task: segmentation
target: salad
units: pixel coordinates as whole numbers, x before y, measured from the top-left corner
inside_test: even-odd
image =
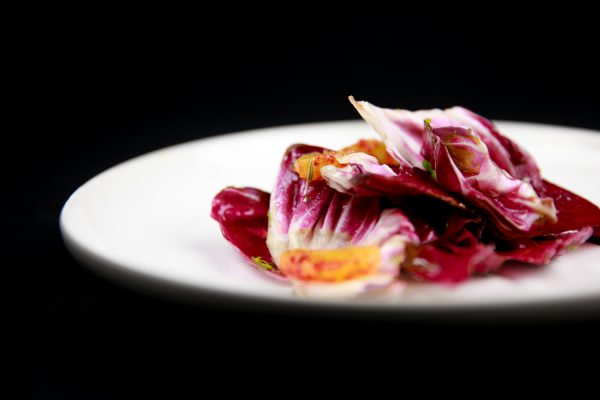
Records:
[[[592,238],[600,238],[600,209],[589,201],[544,179],[536,162],[526,150],[500,133],[492,122],[463,107],[414,111],[382,108],[350,97],[352,105],[379,136],[379,140],[367,139],[337,150],[304,144],[293,144],[284,153],[272,194],[252,187],[226,187],[214,197],[211,216],[219,223],[223,236],[237,248],[248,263],[273,277],[290,281],[297,295],[356,297],[415,281],[459,283],[474,275],[493,273],[508,261],[537,265],[543,265]]]

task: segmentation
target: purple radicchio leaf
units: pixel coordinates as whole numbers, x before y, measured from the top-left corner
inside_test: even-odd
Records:
[[[501,168],[508,172],[511,176],[523,181],[531,184],[536,191],[540,191],[543,189],[541,173],[537,164],[531,155],[523,148],[516,143],[500,133],[496,126],[489,120],[465,108],[457,106],[444,110],[446,114],[456,121],[454,125],[464,125],[476,131],[479,136],[486,145],[489,151],[491,159]]]
[[[507,260],[536,265],[545,265],[555,258],[567,252],[575,249],[587,240],[592,235],[592,228],[588,227],[579,230],[541,237],[511,239],[502,243],[503,250],[497,250],[494,243],[482,243],[481,238],[463,226],[458,232],[451,228],[447,234],[436,240],[408,250],[409,255],[402,266],[403,271],[414,279],[424,281],[454,283],[458,283],[468,279],[471,275],[488,273],[498,270]],[[456,220],[456,228],[460,226],[461,222]]]
[[[305,154],[316,152],[320,153],[327,149],[321,147],[298,144],[289,146],[282,159],[275,186],[270,199],[269,214],[270,215],[268,227],[267,244],[274,261],[277,262],[279,257],[288,247],[288,231],[297,206],[310,195],[315,196],[315,190],[311,190],[310,194],[305,192],[310,188],[307,188],[306,181],[299,178],[297,174],[293,171],[293,165],[298,158]]]
[[[499,231],[508,236],[528,236],[535,227],[548,223],[556,223],[557,219],[552,197],[539,197],[530,184],[512,177],[492,161],[486,145],[473,130],[460,127],[451,127],[433,128],[426,120],[425,125],[427,139],[423,148],[423,154],[430,161],[437,176],[437,181],[449,191],[460,194],[472,204],[484,210]]]
[[[361,280],[361,284],[352,283],[352,291],[371,286],[380,287],[393,281],[399,272],[399,265],[404,259],[405,247],[407,243],[418,243],[418,237],[408,218],[398,209],[382,209],[380,197],[361,197],[341,193],[331,188],[322,180],[309,182],[298,177],[292,170],[295,160],[304,154],[323,150],[309,146],[296,145],[289,147],[282,161],[281,168],[270,203],[270,216],[267,243],[274,261],[278,263],[285,252],[295,250],[343,249],[348,247],[379,246],[382,261],[375,275]],[[297,291],[305,292],[312,290],[305,285],[314,282],[295,282]]]
[[[222,190],[214,197],[212,204],[211,217],[219,223],[223,236],[238,249],[246,261],[253,266],[273,275],[281,275],[273,262],[269,251],[266,245],[268,218],[267,216],[270,198],[269,193],[253,188],[247,187],[241,188],[229,187]]]
[[[337,241],[345,236],[334,233],[332,236],[338,236],[338,240],[329,240],[325,246],[336,246],[333,248],[359,246],[378,246],[381,254],[380,266],[374,273],[351,280],[332,283],[325,283],[317,281],[308,281],[298,280],[290,277],[297,295],[313,297],[323,297],[350,298],[354,297],[379,295],[383,294],[387,296],[403,286],[397,279],[400,271],[400,265],[405,260],[407,247],[416,245],[419,239],[409,219],[398,209],[386,209],[375,214],[375,219],[368,221],[368,229],[365,223],[349,241]],[[327,214],[334,214],[338,213],[340,203],[333,201],[331,207],[327,210]],[[323,235],[322,228],[327,225],[321,221],[315,229],[315,235]],[[334,198],[347,199],[347,198],[360,199],[356,197],[335,193]],[[353,208],[352,213],[359,212],[351,202],[346,207]],[[304,243],[303,245],[313,246],[317,243]],[[338,226],[333,231],[339,231]],[[341,222],[341,226],[346,224]]]
[[[380,165],[375,157],[362,153],[352,153],[338,158],[338,162],[345,166],[325,165],[319,171],[330,187],[340,192],[365,197],[392,196],[425,196],[434,198],[460,208],[466,207],[458,199],[439,186],[432,178],[429,173],[408,167],[392,168],[386,165]]]
[[[504,261],[517,261],[537,265],[544,265],[550,262],[554,258],[559,256],[578,247],[590,238],[593,232],[592,227],[586,227],[578,230],[564,232],[557,234],[534,238],[523,238],[510,241],[509,245],[513,249],[498,252],[497,255]]]
[[[473,129],[489,149],[491,160],[513,177],[531,184],[536,191],[542,190],[543,186],[540,171],[534,159],[526,150],[510,139],[502,135],[494,124],[485,118],[463,107],[455,107],[443,110],[437,109],[410,111],[406,110],[381,108],[367,102],[349,99],[363,118],[379,135],[385,143],[389,153],[403,165],[409,165],[414,168],[427,169],[423,164],[424,159],[416,154],[421,149],[425,136],[423,121],[427,119],[433,128],[448,126],[457,126]]]
[[[289,148],[284,156],[275,189],[271,197],[269,227],[267,242],[274,260],[277,261],[282,252],[292,249],[334,249],[348,246],[369,245],[380,245],[388,237],[381,232],[388,232],[391,221],[396,225],[392,233],[403,233],[412,240],[416,238],[414,229],[407,218],[398,210],[381,210],[381,199],[377,197],[362,197],[344,194],[330,188],[325,181],[308,181],[300,178],[293,172],[292,167],[296,159],[305,154],[324,149],[303,145],[294,145]]]
[[[468,230],[464,229],[450,241],[440,240],[425,244],[408,252],[410,256],[402,266],[403,271],[414,279],[421,281],[456,283],[466,280],[474,273],[498,268],[502,264],[503,260],[495,256],[493,244],[482,244],[473,233]]]
[[[389,154],[403,166],[415,167],[423,169],[423,163],[424,159],[420,152],[423,141],[423,119],[435,116],[447,120],[441,110],[429,110],[422,112],[412,112],[405,110],[396,110],[381,108],[375,106],[365,101],[357,101],[350,95],[350,101],[365,121],[378,133],[385,144]]]
[[[497,127],[489,120],[463,107],[455,107],[443,110],[436,109],[411,112],[406,110],[382,109],[366,102],[351,101],[366,121],[370,123],[385,142],[390,154],[402,154],[405,142],[411,143],[408,149],[415,149],[427,144],[422,141],[427,138],[422,121],[428,119],[433,129],[448,126],[471,128],[486,146],[491,160],[511,177],[530,184],[538,196],[553,199],[557,212],[558,222],[536,225],[529,232],[529,236],[553,234],[571,230],[578,230],[588,226],[594,227],[594,237],[600,237],[600,208],[579,196],[542,179],[538,165],[533,158],[526,150],[510,139],[500,133]],[[397,179],[383,176],[373,178],[372,174],[359,183],[359,179],[355,179],[353,193],[360,195],[374,195],[376,187],[389,190],[414,187],[409,177],[402,180],[402,185],[395,185]],[[431,165],[427,159],[420,160],[409,154],[404,157],[397,157],[404,165],[408,164],[417,169],[431,170]],[[510,229],[503,232],[508,236],[523,236],[524,232]],[[440,198],[450,202],[448,197],[441,197],[439,192],[431,192]],[[401,168],[400,173],[408,174],[409,168]],[[400,194],[411,194],[404,191]]]
[[[544,195],[551,197],[554,201],[557,212],[558,222],[555,224],[537,227],[535,231],[536,235],[541,235],[556,234],[567,231],[580,230],[586,227],[591,227],[595,229],[594,237],[600,237],[600,208],[589,201],[553,183],[543,180]]]

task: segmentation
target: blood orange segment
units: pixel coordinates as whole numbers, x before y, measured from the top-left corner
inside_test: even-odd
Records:
[[[368,140],[362,139],[352,145],[347,147],[340,150],[340,153],[345,154],[360,152],[368,154],[376,157],[379,163],[393,166],[394,165],[399,165],[397,161],[388,153],[385,145],[383,141],[372,139]]]
[[[279,266],[282,273],[290,278],[305,281],[338,282],[362,277],[374,273],[379,267],[381,259],[381,253],[378,246],[362,246],[360,247],[350,247],[338,249],[320,250],[297,249],[284,252],[280,259]]]

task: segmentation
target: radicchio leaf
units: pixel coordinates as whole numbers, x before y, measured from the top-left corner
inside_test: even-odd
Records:
[[[411,167],[422,168],[424,159],[420,152],[423,141],[423,119],[435,116],[447,120],[441,110],[429,110],[421,112],[412,112],[405,110],[396,110],[381,108],[364,101],[356,101],[351,95],[349,99],[361,116],[380,136],[386,146],[388,153],[402,165]]]
[[[404,260],[405,243],[418,243],[418,238],[408,218],[398,209],[382,209],[380,197],[361,197],[344,194],[330,188],[324,180],[311,181],[299,178],[292,170],[295,160],[304,154],[324,150],[304,145],[295,145],[288,148],[281,165],[281,170],[271,199],[269,227],[267,241],[273,259],[287,276],[299,286],[321,280],[335,282],[362,277],[364,286],[373,284],[373,278],[379,286],[383,281],[390,283],[398,273],[400,263]],[[352,260],[344,260],[343,256],[355,257],[354,250],[343,253],[346,249],[359,249],[364,256],[377,254],[378,266],[374,272],[356,256],[357,263],[354,269],[350,268]]]
[[[368,122],[384,141],[390,154],[404,165],[409,165],[415,168],[427,169],[423,163],[424,159],[416,154],[421,148],[425,137],[424,132],[423,121],[427,119],[433,128],[448,126],[456,126],[473,129],[489,149],[491,160],[513,177],[531,184],[536,191],[540,191],[543,187],[540,171],[534,159],[526,150],[510,139],[502,135],[494,124],[485,118],[463,107],[455,107],[443,110],[439,109],[422,110],[414,111],[381,108],[364,101],[356,101],[350,96],[351,102],[366,122]]]
[[[587,200],[553,183],[544,180],[543,183],[545,195],[552,198],[556,207],[558,220],[556,224],[542,226],[538,228],[535,233],[541,235],[556,234],[567,231],[579,230],[586,227],[591,227],[595,228],[595,232],[594,236],[598,236],[598,227],[600,227],[600,208]]]
[[[517,239],[510,242],[511,250],[499,252],[496,254],[505,261],[511,260],[538,265],[545,265],[552,259],[561,255],[568,251],[575,249],[589,239],[593,232],[592,227],[586,227],[579,230],[565,232],[547,236],[535,238],[527,238]]]
[[[437,282],[457,283],[465,280],[474,273],[498,268],[502,264],[503,260],[494,256],[494,244],[482,244],[470,231],[463,229],[452,241],[440,240],[426,244],[412,250],[409,259],[403,264],[402,268],[408,275],[417,280]]]
[[[423,196],[432,197],[457,207],[466,208],[462,202],[442,188],[433,180],[429,173],[408,167],[392,168],[386,165],[379,165],[377,159],[364,153],[352,153],[339,159],[341,163],[346,165],[342,167],[327,165],[321,168],[320,173],[331,187],[340,192],[360,196],[372,197],[377,196]]]
[[[542,225],[556,223],[557,219],[552,198],[539,196],[530,184],[512,177],[492,161],[486,145],[472,129],[457,127],[433,128],[426,120],[425,125],[427,138],[423,148],[423,153],[430,161],[437,174],[437,181],[445,188],[452,192],[460,194],[471,203],[486,211],[499,231],[508,236],[527,236],[535,228]]]
[[[354,298],[367,295],[371,296],[385,292],[388,296],[390,291],[397,290],[404,285],[397,280],[401,263],[405,260],[407,245],[417,245],[419,239],[411,223],[399,209],[386,209],[381,212],[375,224],[362,235],[351,239],[350,244],[335,250],[316,250],[312,251],[300,250],[292,250],[282,255],[282,270],[293,283],[297,295],[305,296]],[[293,270],[287,269],[285,259],[291,255],[293,257],[302,257],[301,261],[292,263]],[[308,265],[302,265],[302,260],[310,261]],[[319,265],[320,260],[325,262]]]
[[[592,235],[592,228],[588,227],[577,231],[566,232],[559,234],[536,238],[524,238],[512,240],[503,245],[513,247],[509,250],[497,251],[493,243],[485,244],[465,228],[450,241],[442,239],[413,248],[408,250],[409,256],[402,266],[402,270],[414,279],[422,281],[453,283],[458,283],[468,279],[471,275],[488,273],[498,270],[506,261],[513,261],[536,265],[544,265],[548,263],[554,258],[575,249],[587,240]]]
[[[595,227],[595,237],[600,237],[600,211],[595,205],[564,189],[543,180],[537,163],[527,151],[509,138],[501,134],[496,126],[489,120],[463,107],[454,107],[443,110],[437,109],[412,111],[380,108],[369,103],[350,98],[351,102],[363,117],[374,129],[384,141],[390,154],[401,161],[401,165],[409,165],[416,169],[424,169],[437,174],[427,157],[421,158],[414,155],[414,150],[427,145],[423,121],[428,119],[430,127],[437,128],[451,126],[471,129],[487,147],[490,160],[513,178],[531,185],[538,196],[553,199],[558,219],[556,224],[549,223],[531,227],[528,233],[508,226],[504,227],[504,234],[508,236],[532,236],[554,234],[570,230],[578,230],[587,226]],[[366,186],[376,186],[369,181],[370,185],[354,185],[354,193],[361,195],[368,195],[374,193],[360,190]],[[389,178],[369,178],[369,180],[384,182],[381,187],[388,187]],[[410,171],[406,167],[403,171]],[[554,220],[550,214],[550,221]]]
[[[543,189],[541,173],[537,164],[531,155],[523,148],[505,136],[502,135],[497,128],[491,121],[465,108],[459,106],[447,109],[446,108],[445,113],[456,121],[453,125],[458,125],[461,123],[475,130],[479,136],[486,145],[489,151],[491,159],[501,168],[508,172],[511,176],[523,181],[531,184],[537,192]]]
[[[320,153],[326,149],[320,147],[298,144],[289,147],[283,156],[274,189],[271,196],[269,211],[270,216],[269,220],[267,240],[267,245],[273,258],[276,263],[281,253],[288,249],[288,233],[297,205],[311,196],[315,197],[315,190],[311,190],[311,194],[306,191],[314,188],[307,188],[307,181],[299,178],[297,174],[293,172],[293,167],[295,160],[305,154],[316,152]]]
[[[240,251],[246,261],[253,266],[270,273],[279,275],[279,271],[273,262],[266,244],[268,212],[270,194],[255,188],[246,187],[242,188],[229,187],[220,191],[214,198],[212,204],[211,217],[218,222],[224,237]]]

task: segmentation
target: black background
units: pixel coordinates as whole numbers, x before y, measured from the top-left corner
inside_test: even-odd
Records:
[[[226,10],[196,10],[175,14],[138,9],[133,12],[88,10],[55,20],[37,16],[38,29],[13,35],[26,41],[15,45],[15,74],[9,77],[17,88],[9,109],[19,126],[6,130],[5,167],[6,252],[5,277],[1,279],[2,317],[7,349],[17,357],[6,359],[3,372],[30,398],[122,398],[154,392],[155,386],[178,387],[162,382],[167,371],[206,385],[209,381],[205,365],[214,374],[258,382],[287,374],[279,369],[287,360],[297,364],[310,357],[333,366],[362,365],[356,354],[370,359],[373,353],[415,359],[431,354],[449,364],[468,349],[518,349],[537,350],[536,358],[591,338],[599,332],[597,314],[544,322],[519,321],[507,325],[404,320],[390,321],[274,314],[180,304],[131,291],[88,272],[68,256],[58,232],[58,213],[71,192],[92,176],[117,163],[161,147],[216,134],[284,124],[357,118],[346,96],[351,95],[385,106],[411,109],[463,105],[493,119],[507,119],[572,125],[600,130],[597,28],[589,11],[579,10],[572,15],[556,9],[556,15],[490,5],[487,9],[471,8],[471,14],[432,7],[421,11],[363,4],[329,12],[304,4],[269,9],[230,7]],[[316,378],[324,379],[317,367]]]

